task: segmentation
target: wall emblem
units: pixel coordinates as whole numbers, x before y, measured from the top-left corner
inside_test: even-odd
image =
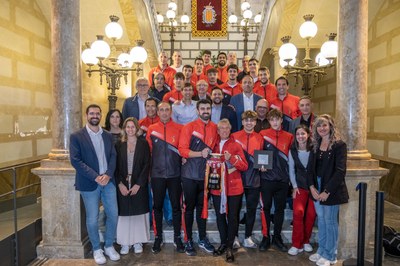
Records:
[[[202,14],[202,23],[206,25],[207,26],[211,26],[216,22],[216,18],[217,14],[215,8],[214,10],[214,6],[211,6],[211,2],[210,1],[209,5],[204,6],[204,8]]]

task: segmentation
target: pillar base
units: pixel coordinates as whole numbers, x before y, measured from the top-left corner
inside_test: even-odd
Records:
[[[53,258],[84,258],[89,250],[89,242],[85,222],[85,213],[84,208],[79,191],[76,191],[74,186],[75,182],[75,170],[71,165],[69,160],[61,160],[59,156],[57,160],[51,159],[42,160],[40,167],[31,170],[41,178],[42,206],[42,241],[37,248],[38,255]],[[58,154],[63,154],[68,158],[68,152],[59,150]]]
[[[358,221],[359,199],[359,191],[355,191],[357,186],[361,181],[367,183],[366,215],[365,250],[365,259],[369,260],[373,260],[374,248],[375,216],[375,195],[379,188],[379,181],[382,176],[387,174],[388,170],[384,168],[380,168],[378,160],[371,159],[367,160],[348,160],[347,163],[346,183],[349,194],[349,202],[340,206],[339,221],[339,234],[338,255],[338,259],[348,259],[357,257]]]
[[[82,259],[87,258],[91,250],[91,245],[89,239],[86,237],[85,241],[80,242],[70,243],[65,243],[62,245],[58,245],[44,244],[42,240],[37,247],[37,253],[38,257],[54,258],[61,259]]]

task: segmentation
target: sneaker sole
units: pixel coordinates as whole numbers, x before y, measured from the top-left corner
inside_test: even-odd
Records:
[[[213,250],[210,251],[205,248],[205,247],[200,246],[198,247],[202,249],[206,252],[208,253],[212,253],[215,251]]]
[[[160,246],[160,250],[158,251],[153,250],[153,248],[151,249],[152,253],[156,254],[160,252],[161,250],[162,245],[163,247],[163,241]]]
[[[191,256],[195,256],[198,254],[196,253],[190,253],[185,251],[186,255]]]
[[[179,253],[185,253],[184,247],[181,251],[177,250],[177,246],[176,243],[173,243],[174,246],[176,251]]]

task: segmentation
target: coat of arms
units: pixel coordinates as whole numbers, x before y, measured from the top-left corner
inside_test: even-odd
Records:
[[[204,7],[202,14],[202,23],[206,25],[207,26],[211,26],[216,22],[216,18],[217,14],[214,8],[214,6],[211,6],[211,2],[210,1],[209,5],[205,6]]]

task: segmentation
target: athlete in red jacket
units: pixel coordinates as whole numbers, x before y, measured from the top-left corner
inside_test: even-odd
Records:
[[[230,136],[231,126],[228,119],[221,119],[218,123],[219,142],[215,145],[214,152],[222,155],[223,164],[221,170],[219,168],[221,189],[219,190],[210,190],[213,200],[217,221],[218,229],[220,234],[221,244],[219,248],[213,253],[216,255],[222,255],[226,250],[226,259],[229,263],[234,261],[233,248],[233,244],[238,227],[238,218],[240,210],[243,191],[243,186],[241,178],[241,172],[247,170],[248,165],[241,146]]]
[[[260,135],[262,135],[264,139],[264,150],[268,150],[273,152],[273,156],[272,169],[261,171],[261,194],[264,212],[268,227],[269,227],[271,220],[270,210],[272,206],[272,201],[274,201],[275,210],[274,219],[274,232],[272,242],[273,245],[283,252],[287,252],[288,250],[281,237],[281,232],[284,216],[284,212],[289,186],[288,158],[289,150],[293,141],[293,135],[283,130],[282,127],[283,116],[282,112],[276,109],[273,109],[268,113],[267,118],[270,124],[271,128],[260,131]],[[269,233],[266,240],[268,244],[270,242]]]
[[[157,100],[154,98],[147,98],[145,102],[145,107],[147,116],[142,119],[138,121],[140,128],[140,134],[144,137],[146,137],[147,131],[149,126],[156,123],[160,120],[157,114]]]
[[[184,252],[184,247],[180,236],[181,222],[181,213],[180,200],[182,191],[181,188],[180,168],[181,164],[181,157],[178,150],[178,145],[182,126],[172,121],[171,116],[172,111],[169,103],[161,102],[158,106],[158,114],[160,118],[159,122],[150,126],[146,138],[149,144],[152,153],[151,180],[151,185],[153,193],[153,217],[155,240],[152,249],[154,253],[160,252],[163,239],[162,223],[163,211],[163,204],[167,188],[171,203],[173,214],[172,218],[174,230],[174,243],[178,252]]]
[[[211,116],[211,102],[208,100],[199,100],[197,104],[198,119],[185,125],[182,130],[179,143],[179,151],[181,155],[186,161],[182,166],[182,170],[181,174],[182,180],[182,184],[185,200],[185,229],[187,242],[185,248],[185,252],[190,256],[196,255],[196,251],[193,245],[192,234],[192,228],[194,217],[194,209],[196,206],[196,217],[199,234],[199,247],[203,248],[206,252],[213,253],[215,249],[210,243],[206,236],[206,219],[202,218],[204,199],[205,182],[206,162],[217,140],[217,126],[210,120]]]

